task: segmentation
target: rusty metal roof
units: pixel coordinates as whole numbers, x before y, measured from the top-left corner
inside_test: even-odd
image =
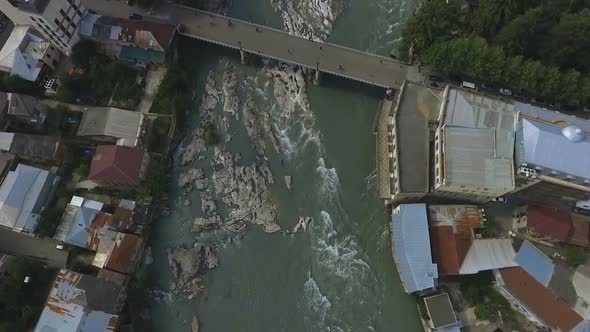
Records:
[[[82,330],[90,332],[108,332],[116,330],[119,318],[117,314],[120,307],[121,287],[109,281],[63,269],[57,274],[49,295],[44,309],[35,328],[35,332],[53,331],[68,332],[76,332]]]

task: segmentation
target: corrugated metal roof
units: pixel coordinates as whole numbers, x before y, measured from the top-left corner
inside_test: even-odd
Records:
[[[474,205],[428,205],[430,225],[441,225],[452,226],[454,234],[458,235],[461,237],[472,237],[473,231],[475,229],[481,228],[484,226],[483,221],[483,215],[480,208]]]
[[[80,247],[87,248],[89,244],[90,233],[90,229],[99,212],[103,205],[102,203],[86,199],[80,203],[80,197],[72,197],[73,204],[71,203],[66,206],[62,220],[58,228],[54,238],[60,241]]]
[[[49,192],[48,188],[54,184],[55,176],[44,170],[32,167],[27,165],[19,164],[15,170],[9,172],[0,188],[0,224],[14,229],[18,231],[33,231],[38,221],[40,211],[47,201]]]
[[[460,269],[460,274],[474,274],[483,271],[516,266],[518,265],[513,261],[516,255],[510,239],[475,239],[471,245]]]
[[[6,151],[10,151],[10,148],[12,144],[14,137],[15,133],[4,132],[0,132],[0,150]]]
[[[500,159],[497,154],[496,133],[494,129],[482,129],[458,127],[444,127],[444,160],[445,184],[473,188],[488,188],[490,196],[500,196],[514,189],[514,175],[512,158]]]
[[[45,306],[35,328],[35,332],[57,331],[62,332],[100,332],[115,331],[118,324],[118,318],[117,313],[119,306],[118,302],[123,293],[121,288],[115,284],[108,281],[62,269],[58,274],[51,289]]]
[[[438,277],[437,266],[432,261],[427,217],[425,204],[402,204],[393,210],[392,219],[392,250],[403,285],[406,292],[409,293],[435,287],[435,281]]]
[[[522,145],[520,150],[523,153],[518,155],[520,165],[526,163],[532,167],[537,166],[550,171],[554,171],[566,176],[568,175],[590,181],[590,138],[586,137],[578,141],[569,139],[562,131],[562,127],[530,119],[523,118],[521,122],[522,130],[522,142],[517,143]]]
[[[446,293],[439,294],[424,298],[425,305],[431,319],[430,323],[436,331],[442,331],[438,329],[451,328],[450,332],[454,329],[462,326],[461,322],[458,320],[448,294]],[[448,331],[450,330],[443,330]]]
[[[539,282],[546,287],[549,285],[555,268],[553,263],[549,257],[548,257],[532,244],[525,240],[516,255],[515,262]]]
[[[107,136],[121,139],[120,145],[134,147],[138,144],[138,137],[143,119],[143,114],[140,112],[136,112],[110,107],[96,107],[85,111],[78,130],[78,136]]]

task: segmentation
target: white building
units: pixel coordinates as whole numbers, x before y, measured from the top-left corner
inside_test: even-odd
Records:
[[[12,32],[4,46],[0,51],[0,70],[30,81],[37,81],[42,76],[44,71],[48,69],[54,70],[58,63],[61,57],[61,52],[36,30],[29,26],[16,26]]]
[[[69,54],[71,48],[79,39],[77,32],[81,21],[87,11],[85,6],[78,0],[0,0],[0,11],[4,13],[15,25],[33,26],[64,53]]]

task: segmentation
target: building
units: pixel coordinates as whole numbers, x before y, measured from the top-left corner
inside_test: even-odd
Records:
[[[48,297],[47,301],[35,328],[34,332],[58,331],[62,332],[91,331],[110,332],[117,330],[119,323],[119,318],[118,314],[122,308],[125,297],[125,290],[115,282],[78,273],[64,269],[61,269],[57,275]]]
[[[554,262],[541,251],[529,242],[525,241],[521,244],[515,259],[519,266],[495,270],[496,285],[501,294],[531,321],[535,322],[539,328],[550,328],[560,331],[570,331],[584,320],[581,315],[587,308],[583,308],[583,303],[588,299],[584,292],[584,288],[589,289],[585,282],[585,272],[578,268],[573,276],[569,268],[559,261]]]
[[[590,217],[580,214],[573,213],[563,209],[551,207],[529,206],[526,210],[525,215],[521,218],[525,227],[526,227],[531,235],[544,241],[559,243],[567,243],[579,246],[587,246],[590,244],[589,240],[590,226]]]
[[[144,121],[144,115],[140,112],[136,112],[110,107],[98,107],[86,110],[83,115],[78,131],[78,136],[85,136],[106,144],[113,144],[130,147],[135,147],[140,146],[143,138],[147,121]]]
[[[121,199],[112,216],[112,220],[109,226],[110,229],[126,233],[131,233],[139,235],[143,233],[144,228],[141,211],[137,206],[136,202],[131,200]]]
[[[401,88],[399,100],[394,109],[391,119],[391,142],[389,159],[391,171],[390,177],[391,185],[391,203],[393,204],[417,202],[430,191],[430,184],[431,142],[434,137],[432,128],[438,123],[442,97],[442,91],[407,82]]]
[[[84,248],[88,248],[92,247],[90,233],[91,226],[95,219],[100,214],[104,204],[100,202],[83,198],[77,196],[73,196],[70,202],[66,207],[59,226],[54,237],[57,240],[76,246]]]
[[[438,276],[437,267],[432,261],[430,242],[428,234],[428,230],[427,209],[425,204],[401,204],[392,211],[391,227],[392,245],[392,252],[405,292],[410,293],[431,290],[435,289]]]
[[[148,169],[150,157],[148,153],[142,149],[113,145],[100,145],[97,148],[92,160],[88,179],[100,185],[107,186],[132,187],[137,187],[145,178]]]
[[[32,26],[49,41],[64,53],[69,55],[72,46],[76,44],[79,39],[78,32],[81,20],[87,13],[86,7],[78,0],[0,0],[0,11],[6,15],[16,26]]]
[[[65,147],[60,137],[52,136],[35,135],[16,133],[0,132],[0,150],[3,151],[9,152],[23,159],[38,162],[60,162],[64,159]]]
[[[515,102],[518,113],[518,122],[516,134],[515,155],[515,164],[517,171],[517,188],[514,196],[541,205],[558,206],[570,209],[590,199],[590,172],[587,166],[590,161],[590,139],[587,135],[590,130],[590,121],[583,120],[575,117],[529,105]]]
[[[452,305],[448,293],[442,293],[440,294],[434,295],[423,299],[430,319],[428,322],[429,331],[436,332],[460,332],[463,325],[458,319]]]
[[[81,38],[85,38],[97,42],[101,53],[138,66],[144,67],[150,64],[163,64],[166,58],[166,54],[170,47],[176,31],[177,27],[173,25],[142,20],[135,20],[118,18],[89,14],[83,18],[79,32]]]
[[[6,93],[7,109],[7,116],[14,121],[27,124],[40,124],[44,123],[47,116],[47,112],[45,106],[42,105],[36,97],[22,94],[10,93]]]
[[[18,163],[16,156],[10,153],[2,151],[0,151],[0,183],[2,183],[6,177],[9,171],[15,169]]]
[[[95,258],[91,264],[102,269],[107,269],[126,274],[133,272],[140,256],[143,241],[139,236],[112,231],[106,227],[98,229],[100,241],[97,248]]]
[[[515,266],[514,258],[516,254],[510,239],[498,239],[494,238],[484,239],[475,237],[475,230],[483,227],[483,216],[481,211],[477,206],[465,205],[430,205],[429,209],[430,217],[430,237],[434,262],[438,265],[439,275],[451,275],[474,274],[481,271],[497,269],[497,268]]]
[[[36,82],[49,70],[55,70],[61,58],[61,52],[47,39],[34,28],[30,26],[17,25],[0,51],[0,70],[9,74],[18,76],[26,80]]]
[[[34,233],[41,214],[45,209],[56,188],[59,178],[54,174],[44,170],[21,164],[19,164],[15,171],[10,171],[6,177],[0,188],[0,225],[18,232],[29,233]]]
[[[446,87],[445,96],[440,116],[440,123],[435,135],[434,150],[434,183],[432,196],[458,199],[475,202],[485,202],[504,195],[514,190],[515,186],[513,161],[514,147],[514,105],[503,101],[467,91]]]

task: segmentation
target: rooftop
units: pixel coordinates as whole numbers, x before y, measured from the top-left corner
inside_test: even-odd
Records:
[[[119,318],[117,314],[120,306],[120,299],[122,295],[121,287],[114,283],[101,279],[67,270],[61,269],[56,278],[49,295],[45,306],[35,328],[35,332],[59,331],[64,332],[90,331],[94,332],[115,331],[118,325]]]
[[[396,128],[398,140],[399,152],[400,192],[428,192],[429,188],[429,140],[430,134],[429,125],[429,121],[436,121],[439,115],[442,96],[442,91],[432,89],[412,83],[406,82],[405,86],[400,98],[400,101],[396,116]]]
[[[143,114],[140,112],[129,111],[112,107],[95,107],[84,112],[78,131],[78,136],[106,136],[120,139],[117,143],[119,145],[133,147],[137,146],[143,120]]]
[[[572,213],[570,214],[573,225],[573,232],[568,240],[568,243],[580,246],[587,246],[590,244],[589,240],[590,232],[590,217],[585,215]]]
[[[459,328],[463,325],[459,322],[452,306],[448,293],[443,293],[432,296],[424,298],[424,302],[431,320],[432,327],[436,329],[455,326]]]
[[[38,160],[43,161],[56,161],[61,160],[63,156],[62,141],[60,137],[54,136],[37,135],[18,133],[14,133],[0,132],[0,150],[6,151],[14,154],[24,159]]]
[[[590,163],[590,140],[587,129],[561,120],[551,122],[529,118],[522,118],[519,127],[516,156],[518,165],[522,165],[544,171],[550,174],[577,180],[581,182],[586,181],[590,184],[590,168],[586,166]]]
[[[141,238],[135,235],[122,233],[109,230],[101,230],[101,239],[92,265],[102,268],[106,268],[112,270],[122,273],[130,273],[132,272],[138,257],[139,251],[142,243]]]
[[[536,279],[541,284],[547,287],[552,278],[555,268],[552,260],[548,257],[535,246],[526,240],[521,246],[517,254],[516,255],[515,262],[532,277]]]
[[[435,287],[435,281],[438,277],[437,268],[432,262],[430,243],[428,233],[428,223],[425,204],[403,204],[393,210],[392,219],[392,244],[393,255],[395,259],[402,283],[406,292],[410,293]]]
[[[44,64],[40,61],[50,46],[49,42],[45,40],[29,26],[15,26],[4,46],[0,51],[0,67],[3,71],[7,71],[12,75],[17,75],[29,81],[36,81]]]
[[[99,202],[82,198],[83,197],[74,196],[71,201],[66,207],[60,224],[54,238],[57,240],[74,245],[79,247],[86,248],[90,246],[90,228],[103,206],[103,204]]]
[[[115,183],[119,185],[127,185],[131,186],[136,185],[141,181],[140,177],[143,160],[146,153],[143,149],[133,148],[115,145],[100,145],[97,148],[92,160],[89,176],[89,179],[101,183]]]
[[[529,206],[526,211],[527,226],[535,231],[534,232],[551,238],[558,241],[565,242],[568,240],[570,234],[573,230],[573,226],[570,215],[567,211],[555,208],[536,206]]]
[[[505,287],[529,309],[537,315],[544,323],[553,328],[562,331],[570,331],[583,320],[582,318],[569,304],[562,300],[532,276],[524,269],[520,267],[509,267],[511,268],[500,269],[499,274]]]

